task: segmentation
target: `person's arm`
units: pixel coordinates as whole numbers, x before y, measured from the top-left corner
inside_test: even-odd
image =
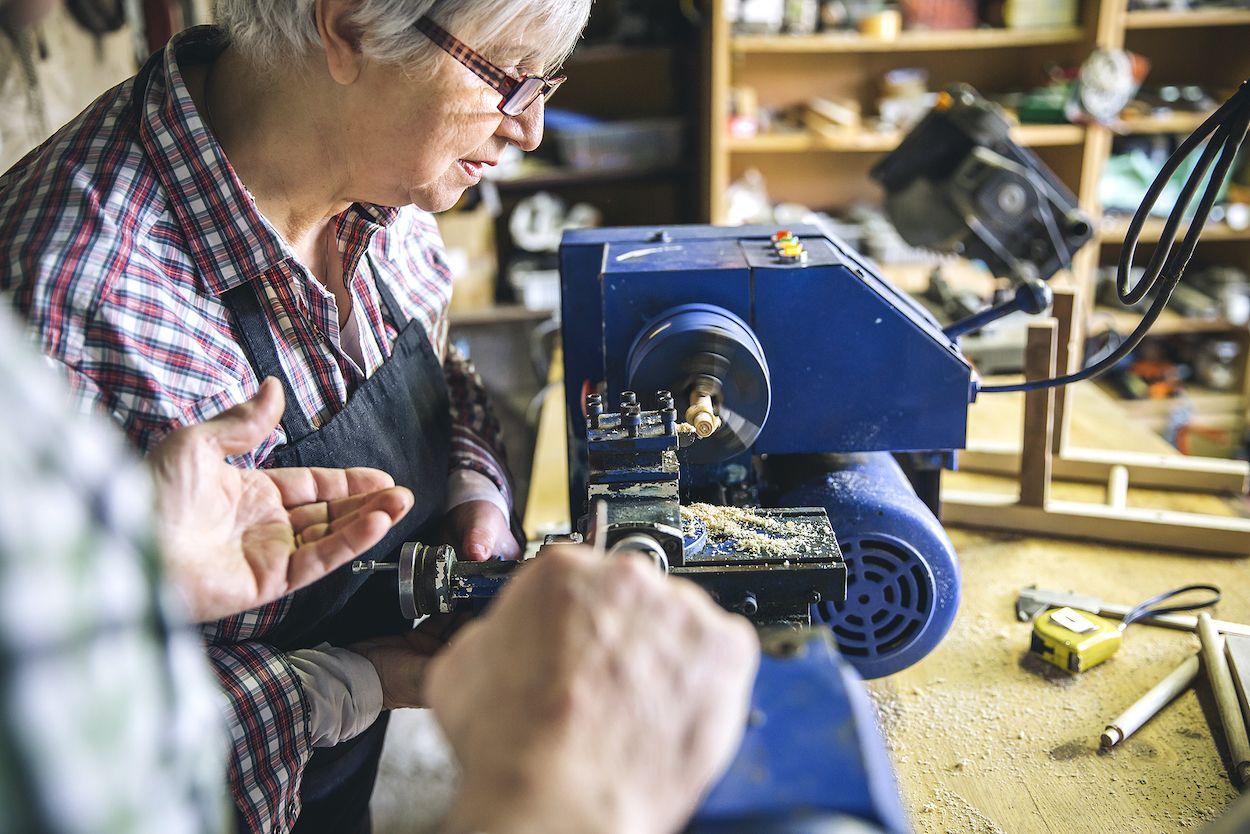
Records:
[[[548,552],[522,567],[483,617],[460,630],[426,668],[425,695],[459,761],[461,784],[444,828],[447,834],[563,834],[660,834],[677,830],[696,808],[701,797],[729,763],[742,737],[758,655],[758,640],[747,619],[725,613],[695,584],[666,577],[638,557],[598,558],[586,548],[570,547]]]
[[[511,531],[510,516],[512,493],[501,429],[481,380],[471,364],[454,345],[448,344],[444,363],[444,372],[449,392],[452,423],[450,470],[448,489],[448,520],[450,536],[461,558],[469,560],[483,560],[497,555],[506,558],[518,558],[521,548]]]
[[[1,829],[19,831],[105,831],[123,828],[131,834],[166,834],[171,831],[223,834],[231,829],[223,775],[225,746],[218,711],[218,698],[198,637],[183,625],[174,596],[164,591],[151,523],[151,486],[146,470],[106,420],[84,418],[67,407],[64,387],[27,343],[22,325],[0,302],[0,462],[0,582],[6,605],[0,622],[0,660],[7,695],[0,704],[0,757],[6,773],[0,789]]]

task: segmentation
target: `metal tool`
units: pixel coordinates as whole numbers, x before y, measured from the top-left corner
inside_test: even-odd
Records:
[[[1198,615],[1198,634],[1200,639],[1202,660],[1217,708],[1238,783],[1243,789],[1250,788],[1250,744],[1235,685],[1225,653],[1224,637],[1217,632],[1209,615],[1204,612]]]
[[[1068,607],[1106,617],[1121,619],[1132,610],[1132,606],[1110,603],[1093,596],[1071,592],[1043,589],[1030,586],[1020,590],[1016,605],[1017,618],[1023,622],[1030,621],[1043,611],[1052,608]],[[1177,614],[1164,614],[1143,616],[1138,622],[1149,625],[1196,632],[1197,628],[1197,618],[1191,615]],[[1211,621],[1219,633],[1250,637],[1250,625],[1215,619]]]
[[[1233,678],[1245,721],[1250,727],[1250,638],[1225,634],[1225,650],[1228,660],[1229,668]]]
[[[657,410],[641,410],[636,392],[623,392],[619,412],[605,412],[601,395],[588,396],[586,420],[590,468],[585,505],[595,514],[584,516],[580,530],[567,535],[549,536],[533,558],[541,558],[545,547],[588,539],[608,557],[628,552],[644,554],[665,572],[696,582],[726,609],[740,613],[760,625],[810,625],[813,606],[844,601],[848,572],[824,508],[800,507],[754,510],[735,519],[736,538],[709,528],[695,517],[683,519],[679,493],[677,450],[694,442],[695,433],[678,426],[672,393],[662,390],[656,394]],[[410,542],[403,545],[397,562],[355,562],[354,572],[396,571],[400,611],[409,618],[473,609],[487,603],[524,562],[458,560],[452,547]]]
[[[458,560],[453,548],[447,545],[438,546],[408,541],[401,548],[397,562],[356,561],[351,564],[353,573],[397,572],[398,605],[404,618],[415,619],[435,614],[445,614],[484,604],[494,597],[504,582],[521,563],[517,561],[491,560],[479,562]]]

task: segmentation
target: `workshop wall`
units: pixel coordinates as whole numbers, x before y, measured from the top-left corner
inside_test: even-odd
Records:
[[[59,7],[41,24],[12,33],[0,33],[0,171],[5,170],[81,110],[101,93],[135,73],[133,38],[128,28],[97,38],[80,27],[63,8]]]

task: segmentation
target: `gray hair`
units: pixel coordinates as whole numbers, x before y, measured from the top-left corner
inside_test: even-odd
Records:
[[[360,34],[360,50],[371,59],[413,67],[442,51],[412,26],[424,14],[475,49],[488,54],[494,46],[516,39],[532,48],[521,64],[530,72],[544,72],[560,65],[572,51],[588,18],[591,0],[357,0],[348,23]],[[258,67],[300,60],[321,44],[314,20],[314,0],[215,0],[215,19],[228,31],[232,43]]]

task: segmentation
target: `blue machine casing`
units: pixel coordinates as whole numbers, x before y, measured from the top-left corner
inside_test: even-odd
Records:
[[[755,478],[760,503],[779,507],[824,506],[847,559],[847,600],[813,605],[813,622],[828,624],[845,657],[865,678],[890,674],[916,662],[934,648],[952,624],[959,600],[958,561],[948,536],[888,453],[917,452],[948,461],[965,443],[968,405],[977,391],[972,369],[957,345],[922,306],[878,276],[872,266],[835,237],[811,226],[792,229],[806,249],[805,262],[782,263],[772,242],[775,227],[680,226],[582,230],[566,233],[560,253],[571,511],[578,518],[586,495],[585,423],[581,409],[586,394],[605,386],[610,396],[635,388],[644,397],[657,388],[670,389],[682,399],[683,360],[691,351],[723,355],[725,392],[731,390],[761,418],[748,446],[727,448],[722,458],[703,463],[697,456],[726,431],[691,446],[682,464],[682,488],[733,487]],[[671,384],[647,385],[660,380],[671,363]],[[702,344],[690,337],[701,330],[707,337]]]
[[[915,493],[892,455],[878,452],[839,456],[835,467],[824,460],[807,475],[786,472],[784,487],[776,502],[779,506],[824,506],[847,566],[847,598],[845,602],[823,602],[812,607],[812,622],[828,624],[843,655],[867,678],[885,677],[922,659],[948,631],[957,612],[960,593],[959,566],[945,530]]]
[[[847,817],[868,823],[892,834],[909,831],[890,761],[878,729],[875,710],[854,670],[841,660],[829,640],[812,637],[802,643],[798,655],[787,657],[762,656],[752,698],[752,718],[732,765],[702,804],[687,832],[691,834],[765,834],[770,831],[791,834],[828,831],[830,818]]]
[[[584,425],[580,411],[585,386],[604,381],[612,393],[630,388],[627,351],[647,322],[679,304],[716,305],[746,321],[761,343],[771,372],[773,409],[752,450],[755,455],[877,451],[920,451],[961,448],[965,439],[967,406],[973,395],[971,366],[925,310],[881,278],[847,246],[809,226],[796,230],[809,252],[806,265],[777,264],[769,239],[775,227],[680,227],[577,230],[566,234],[561,248],[562,318],[571,449],[584,448]],[[570,506],[579,511],[585,494],[584,464],[571,460]]]

